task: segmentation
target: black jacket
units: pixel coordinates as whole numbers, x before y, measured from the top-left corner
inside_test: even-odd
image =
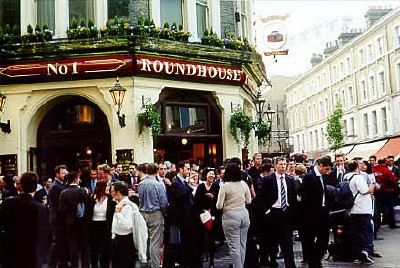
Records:
[[[106,221],[108,226],[109,226],[111,232],[111,228],[113,217],[115,211],[116,203],[111,196],[108,196],[107,204],[106,217]],[[93,195],[88,198],[86,213],[86,217],[89,221],[92,220],[94,207],[96,202]]]
[[[80,223],[86,217],[79,218],[77,214],[77,209],[78,203],[85,203],[85,210],[87,206],[87,194],[86,189],[80,187],[76,185],[71,185],[62,191],[60,195],[59,209],[60,213],[65,219],[67,225],[72,224]]]
[[[260,213],[264,214],[271,209],[272,205],[278,200],[278,194],[277,179],[275,173],[262,177],[260,185],[260,191],[256,198],[256,204],[258,209]],[[289,206],[288,209],[291,214],[297,206],[297,196],[295,184],[293,177],[286,174],[284,174],[287,187],[287,201]]]
[[[6,267],[25,268],[40,268],[45,263],[47,239],[50,233],[50,229],[48,225],[48,215],[45,206],[33,199],[30,194],[21,193],[20,195],[7,198],[2,204],[0,212],[1,226],[4,231],[4,235],[1,242],[5,247]]]

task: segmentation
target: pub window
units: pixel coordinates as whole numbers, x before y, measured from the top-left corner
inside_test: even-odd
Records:
[[[171,105],[166,105],[165,109],[166,133],[185,133],[189,134],[202,133],[206,133],[207,131],[206,125],[207,111],[207,105],[193,106]]]
[[[129,0],[108,0],[108,19],[112,19],[116,16],[119,18],[123,17],[127,19],[128,17],[129,19]]]
[[[12,27],[16,24],[16,25],[20,26],[20,1],[18,0],[1,0],[0,3],[0,27],[1,25],[4,30],[5,25],[8,24]]]
[[[37,0],[37,20],[39,25],[47,24],[50,30],[54,31],[55,27],[55,0]]]
[[[94,19],[94,1],[92,0],[69,0],[69,17],[70,23],[74,17],[78,22],[79,25],[81,19],[84,19],[87,26],[87,23],[88,19]]]
[[[196,3],[196,7],[197,27],[197,34],[199,38],[203,37],[204,33],[204,32],[208,27],[209,29],[209,13],[208,0],[197,0]]]
[[[160,13],[161,22],[162,26],[165,22],[167,22],[171,25],[174,21],[177,25],[182,24],[183,24],[183,0],[160,0],[160,7],[161,15]]]

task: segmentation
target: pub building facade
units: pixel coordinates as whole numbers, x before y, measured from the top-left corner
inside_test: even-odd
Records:
[[[26,170],[36,171],[41,176],[53,176],[54,167],[59,164],[65,164],[71,169],[87,171],[101,163],[123,163],[125,172],[131,160],[137,163],[167,160],[174,162],[181,160],[193,161],[202,166],[216,166],[226,158],[236,156],[243,157],[244,146],[235,142],[229,131],[229,121],[233,107],[241,107],[250,115],[255,116],[253,100],[257,97],[259,87],[266,79],[265,69],[260,55],[250,49],[238,50],[201,45],[198,41],[201,36],[193,34],[188,43],[164,40],[139,36],[129,36],[123,40],[110,38],[99,38],[92,40],[66,40],[56,39],[46,44],[34,44],[29,47],[17,46],[3,47],[0,56],[0,93],[7,98],[0,116],[0,122],[10,122],[10,131],[0,131],[0,175],[17,175]],[[149,127],[139,134],[138,114],[143,112],[143,104],[154,103],[161,118],[161,130],[154,138]],[[119,86],[127,90],[120,108],[115,105],[109,90]],[[222,14],[226,11],[222,6],[227,4],[221,2],[218,29],[230,22],[221,22],[231,17]],[[258,149],[254,132],[247,150],[251,153]],[[241,22],[234,22],[232,30],[239,32],[243,30]],[[186,27],[191,28],[196,22],[188,22]],[[238,6],[233,1],[233,10]],[[189,1],[182,6],[188,8]],[[214,6],[216,1],[210,1]],[[211,14],[217,16],[214,10]]]

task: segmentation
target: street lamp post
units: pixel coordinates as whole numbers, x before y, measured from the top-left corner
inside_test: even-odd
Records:
[[[0,122],[0,127],[3,132],[7,134],[11,133],[10,120],[7,120],[7,123],[4,123]],[[0,93],[0,112],[3,112],[5,104],[6,98],[6,96],[4,94]]]
[[[117,107],[117,114],[119,122],[120,127],[122,128],[126,126],[125,121],[125,116],[124,114],[120,115],[122,105],[126,91],[126,89],[122,87],[119,81],[118,76],[114,85],[109,91],[112,97],[114,105],[118,106]]]
[[[265,106],[266,100],[261,97],[261,92],[258,92],[257,97],[253,102],[255,106],[257,118],[257,122],[253,122],[253,128],[255,129],[256,133],[256,134],[260,140],[264,140],[269,137],[271,132],[273,119],[275,114],[275,110],[272,110],[271,106],[268,102],[267,108],[265,111]],[[263,119],[264,119],[264,115],[266,116],[267,122],[265,123]]]

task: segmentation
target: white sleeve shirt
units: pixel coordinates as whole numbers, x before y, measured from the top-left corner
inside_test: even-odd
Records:
[[[128,198],[129,197],[126,197],[118,203],[117,206],[123,206],[122,210],[119,212],[115,212],[113,217],[112,226],[112,234],[115,235],[127,235],[131,233],[132,233],[133,224],[132,221],[132,216],[133,212],[132,210],[132,206],[128,204],[127,203],[126,201],[130,202]]]
[[[371,196],[368,192],[369,190],[368,185],[364,177],[360,174],[356,174],[351,180],[349,184],[349,186],[352,192],[354,198],[355,195],[356,197],[354,203],[354,205],[351,210],[351,214],[372,214],[372,200]]]

